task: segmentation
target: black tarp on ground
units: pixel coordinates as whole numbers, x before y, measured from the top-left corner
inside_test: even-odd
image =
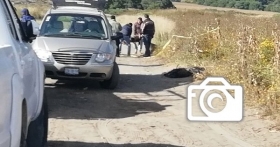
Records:
[[[205,68],[201,67],[191,67],[189,68],[177,68],[165,73],[163,73],[164,76],[170,78],[183,78],[193,76],[195,74],[199,74],[203,72],[204,70],[205,72]]]

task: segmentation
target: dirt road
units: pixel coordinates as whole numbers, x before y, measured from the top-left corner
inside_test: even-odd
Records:
[[[143,58],[122,57],[117,60],[120,67],[121,76],[119,88],[113,91],[105,90],[99,88],[98,83],[72,82],[63,83],[48,79],[46,87],[46,92],[49,99],[49,110],[50,116],[49,123],[49,147],[234,147],[238,146],[247,147],[275,147],[280,146],[279,138],[280,132],[269,132],[269,122],[260,120],[253,110],[246,111],[244,121],[237,123],[221,123],[189,122],[186,118],[186,85],[192,81],[190,78],[178,79],[170,79],[162,77],[161,73],[169,70],[174,67],[159,64],[152,58],[143,59]]]

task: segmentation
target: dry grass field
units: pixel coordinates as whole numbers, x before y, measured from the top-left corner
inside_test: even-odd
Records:
[[[203,6],[199,6],[191,4],[185,4],[185,9],[172,10],[168,10],[150,11],[151,17],[155,22],[157,26],[157,32],[153,42],[160,46],[155,52],[157,56],[162,58],[164,61],[182,66],[202,66],[207,68],[207,75],[222,76],[226,77],[234,84],[240,84],[244,86],[246,95],[245,99],[247,106],[251,106],[259,108],[263,111],[263,116],[268,116],[273,119],[279,119],[279,106],[280,102],[279,95],[279,55],[279,25],[280,19],[277,17],[271,17],[278,13],[269,12],[249,11],[240,10],[240,12],[248,14],[254,14],[262,17],[251,17],[251,15],[245,15],[231,11],[205,11],[204,8],[210,8]],[[129,14],[122,15],[117,18],[120,22],[125,23],[133,21],[137,19],[137,17],[142,16],[144,12],[137,13],[133,12],[130,16]],[[172,35],[177,35],[182,37],[172,37]],[[169,44],[166,43],[171,40]],[[168,46],[162,47],[166,44]]]
[[[31,15],[33,15],[37,20],[41,21],[41,20],[44,16],[47,11],[50,7],[51,6],[43,3],[39,3],[37,4],[28,4],[27,7],[26,6],[26,5],[19,4],[15,4],[15,6],[19,16],[20,16],[21,12],[22,9],[25,8],[28,8]]]
[[[276,12],[261,11],[249,10],[245,10],[230,8],[225,8],[215,7],[199,5],[190,3],[173,2],[173,3],[177,9],[184,10],[204,10],[206,9],[222,11],[232,11],[248,14],[253,14],[259,16],[266,17],[270,17],[276,14],[280,14]]]
[[[165,61],[169,60],[170,63],[180,64],[182,66],[186,65],[201,66],[205,67],[209,75],[219,76],[223,76],[227,78],[234,84],[241,84],[244,86],[246,95],[245,100],[249,106],[254,106],[262,109],[264,116],[269,116],[275,119],[279,119],[279,106],[280,102],[279,95],[280,82],[279,81],[279,49],[280,51],[279,42],[279,19],[276,17],[251,17],[243,15],[238,15],[231,12],[209,12],[201,10],[187,10],[167,11],[153,11],[154,17],[161,16],[171,20],[169,25],[166,20],[161,22],[158,20],[154,22],[167,26],[171,25],[175,22],[175,26],[171,33],[158,32],[155,39],[165,43],[174,35],[178,35],[182,37],[174,37],[167,46],[156,51],[158,57],[162,57]]]
[[[247,106],[251,106],[259,108],[263,111],[263,117],[268,116],[273,119],[279,119],[280,93],[279,71],[280,67],[279,62],[280,55],[279,36],[280,34],[278,25],[280,20],[277,16],[278,13],[272,12],[242,10],[202,6],[194,4],[184,3],[174,3],[178,10],[168,10],[150,11],[151,16],[157,26],[157,32],[153,42],[157,43],[160,47],[155,52],[157,56],[163,58],[163,60],[173,64],[178,64],[181,66],[202,66],[207,68],[207,75],[222,76],[226,77],[234,84],[240,84],[244,86],[245,90],[245,99]],[[143,14],[143,12],[136,14],[118,16],[119,21],[126,23],[132,19],[134,20]],[[177,35],[182,37],[172,37],[172,35]],[[169,41],[169,44],[165,44]],[[213,11],[215,9],[218,11]]]

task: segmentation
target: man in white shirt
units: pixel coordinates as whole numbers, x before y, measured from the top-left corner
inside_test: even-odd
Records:
[[[113,15],[112,15],[110,20],[109,21],[110,24],[112,28],[113,35],[116,35],[117,32],[121,32],[122,28],[121,24],[120,23],[116,21],[116,17]],[[120,55],[120,47],[119,49],[120,44],[120,40],[116,40],[117,50],[117,55],[115,56],[119,57]]]

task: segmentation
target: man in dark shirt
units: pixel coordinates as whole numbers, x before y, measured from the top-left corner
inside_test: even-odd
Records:
[[[150,46],[151,48],[151,41],[154,36],[155,32],[155,27],[154,22],[150,19],[148,14],[145,14],[144,16],[145,20],[143,21],[142,32],[143,41],[145,46],[145,55],[144,53],[143,57],[150,57],[151,55]]]

